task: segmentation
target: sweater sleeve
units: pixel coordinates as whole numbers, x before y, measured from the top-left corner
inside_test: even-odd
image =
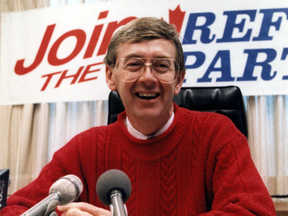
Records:
[[[33,181],[26,186],[19,190],[13,194],[7,199],[7,203],[6,207],[1,210],[0,214],[3,216],[19,215],[23,213],[40,201],[49,195],[49,190],[52,184],[60,178],[68,174],[74,174],[69,172],[69,168],[68,171],[64,162],[62,161],[66,161],[65,158],[72,158],[75,160],[75,164],[77,164],[77,155],[72,152],[77,152],[77,148],[74,147],[76,142],[72,139],[69,143],[55,153],[52,159],[41,171],[38,177]],[[72,160],[68,160],[69,166],[73,166],[73,164],[69,163]]]
[[[201,215],[201,216],[226,215],[261,215],[269,216],[276,215],[274,206],[271,198],[253,162],[251,156],[247,140],[236,128],[232,122],[228,119],[220,117],[220,118],[212,120],[212,127],[206,130],[206,134],[209,134],[210,140],[206,140],[209,144],[206,175],[206,184],[211,207],[210,211]]]

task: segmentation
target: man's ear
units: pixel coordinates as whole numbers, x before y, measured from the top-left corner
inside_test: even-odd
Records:
[[[113,91],[117,90],[116,84],[115,81],[113,72],[113,68],[110,68],[112,67],[106,65],[106,82],[110,90]]]
[[[181,71],[183,72],[180,72],[179,76],[178,76],[176,85],[174,90],[174,94],[177,95],[180,91],[182,87],[183,82],[185,77],[185,71]]]

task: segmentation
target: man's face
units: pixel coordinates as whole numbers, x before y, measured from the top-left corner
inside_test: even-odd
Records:
[[[139,78],[132,82],[125,82],[123,79],[123,72],[120,67],[117,67],[118,61],[122,58],[134,56],[141,58],[169,58],[176,59],[176,50],[175,45],[171,41],[163,39],[155,39],[153,40],[136,43],[125,43],[119,46],[117,54],[116,65],[114,68],[106,67],[106,80],[108,85],[111,90],[118,90],[128,117],[134,127],[136,121],[140,122],[144,120],[149,121],[154,121],[156,125],[159,122],[167,122],[173,111],[173,105],[172,100],[174,95],[179,93],[185,75],[180,75],[177,80],[172,83],[164,83],[160,81],[152,74],[151,67],[145,67],[145,71]]]

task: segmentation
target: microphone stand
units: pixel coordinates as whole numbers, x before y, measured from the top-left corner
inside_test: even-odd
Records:
[[[123,202],[122,196],[121,193],[120,194],[118,190],[113,190],[110,195],[111,202],[110,209],[112,216],[127,216],[128,214],[126,206]],[[124,205],[124,209],[123,207]]]

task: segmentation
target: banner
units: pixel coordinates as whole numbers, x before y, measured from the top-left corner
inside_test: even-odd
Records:
[[[115,31],[132,20],[139,17],[150,16],[161,18],[174,25],[180,34],[185,56],[186,75],[183,87],[196,86],[225,86],[232,85],[239,86],[244,95],[273,95],[288,94],[288,1],[262,1],[194,0],[150,0],[128,1],[120,1],[89,3],[62,7],[38,9],[19,12],[3,13],[1,19],[1,60],[0,83],[0,104],[13,104],[72,101],[106,100],[110,91],[106,85],[105,76],[105,67],[103,60],[110,40]]]

